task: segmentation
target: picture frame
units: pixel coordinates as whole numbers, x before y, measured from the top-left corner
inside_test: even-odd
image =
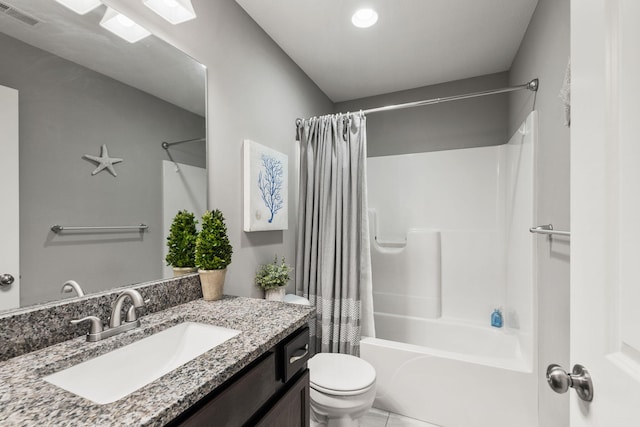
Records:
[[[288,156],[280,152],[251,140],[245,139],[243,143],[243,158],[244,224],[243,228],[245,232],[280,230],[288,230]]]

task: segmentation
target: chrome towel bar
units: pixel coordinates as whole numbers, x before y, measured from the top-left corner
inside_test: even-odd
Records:
[[[534,227],[532,227],[528,230],[532,233],[551,235],[570,236],[571,233],[569,231],[565,231],[555,230],[554,229],[552,224],[549,224],[545,225],[541,225]]]
[[[62,231],[90,231],[113,230],[137,230],[141,231],[146,230],[150,227],[144,224],[140,224],[135,226],[72,226],[67,226],[55,225],[51,227],[51,232],[58,233]]]

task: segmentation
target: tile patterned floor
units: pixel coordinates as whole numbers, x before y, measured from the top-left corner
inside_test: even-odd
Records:
[[[360,421],[360,427],[441,427],[436,425],[417,420],[374,408],[372,408]]]

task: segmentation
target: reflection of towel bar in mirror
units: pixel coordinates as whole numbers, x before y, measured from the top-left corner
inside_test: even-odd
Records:
[[[169,142],[163,141],[161,145],[163,149],[167,150],[170,146],[184,143],[191,142],[206,141],[206,138],[193,138],[195,139],[190,139],[172,142]]]
[[[567,231],[554,230],[552,224],[548,224],[546,225],[542,225],[530,228],[529,231],[532,233],[551,235],[570,236],[571,232]]]
[[[51,227],[51,232],[58,233],[62,231],[91,231],[114,230],[135,230],[142,231],[146,230],[150,227],[144,224],[140,224],[135,226],[72,226],[74,227],[68,226],[55,225]]]

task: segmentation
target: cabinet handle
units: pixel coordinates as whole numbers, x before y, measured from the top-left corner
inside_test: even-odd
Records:
[[[292,364],[301,359],[307,356],[309,352],[308,351],[308,344],[306,344],[304,348],[305,349],[300,349],[295,352],[294,355],[291,356],[289,360],[289,364]],[[301,355],[299,353],[302,351]]]

